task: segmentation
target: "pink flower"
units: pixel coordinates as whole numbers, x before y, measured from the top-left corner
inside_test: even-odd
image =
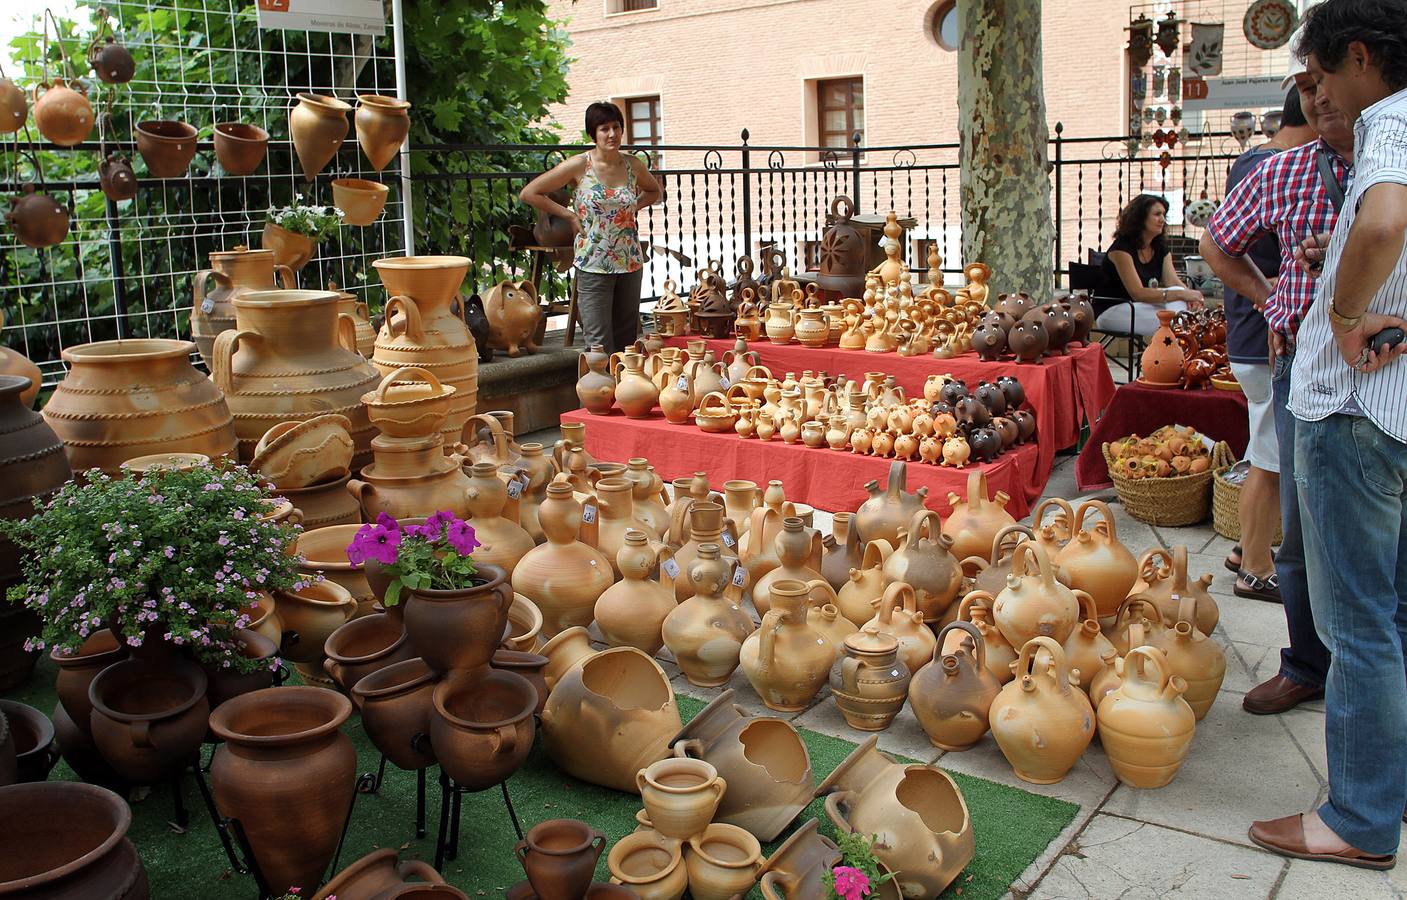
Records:
[[[393,565],[396,561],[398,547],[402,538],[401,532],[397,530],[389,530],[379,525],[362,526],[347,550],[348,560],[355,565],[361,565],[368,559],[373,559],[384,565]]]
[[[400,531],[400,523],[394,518],[387,513],[381,512],[376,516],[375,524],[392,531]]]
[[[862,900],[869,895],[870,888],[869,879],[861,870],[846,866],[837,866],[833,868],[835,893],[845,900]]]
[[[456,518],[448,526],[447,540],[450,544],[460,555],[465,556],[470,555],[480,545],[475,536],[475,531],[472,526]]]

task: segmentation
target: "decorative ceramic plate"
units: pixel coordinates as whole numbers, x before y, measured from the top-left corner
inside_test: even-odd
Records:
[[[1254,46],[1261,49],[1275,49],[1283,46],[1287,43],[1294,31],[1298,22],[1298,14],[1295,4],[1289,0],[1255,0],[1246,11],[1243,21],[1243,31],[1248,41]]]
[[[1222,378],[1214,376],[1211,379],[1211,383],[1214,388],[1220,390],[1238,392],[1242,392],[1242,388],[1238,381],[1234,378]]]

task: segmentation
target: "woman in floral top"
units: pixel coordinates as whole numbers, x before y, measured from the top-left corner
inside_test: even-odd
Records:
[[[539,210],[571,221],[576,234],[574,250],[578,309],[588,346],[600,345],[608,352],[618,352],[634,342],[638,332],[643,253],[637,234],[636,213],[661,199],[662,189],[642,159],[619,151],[625,130],[622,111],[612,103],[591,103],[586,112],[586,130],[594,142],[594,148],[566,160],[530,182],[521,192],[520,199]],[[551,199],[550,193],[572,185],[570,209]]]

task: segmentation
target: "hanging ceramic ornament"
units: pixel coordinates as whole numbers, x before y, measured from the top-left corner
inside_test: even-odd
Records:
[[[1167,115],[1167,111],[1165,107],[1159,106],[1153,112],[1154,121],[1160,126],[1165,122]]]
[[[1141,107],[1147,95],[1148,80],[1146,73],[1139,71],[1132,74],[1130,83],[1131,95],[1135,102],[1135,105]]]
[[[1200,197],[1188,204],[1185,209],[1185,216],[1187,223],[1199,228],[1204,227],[1218,207],[1218,203],[1208,198],[1207,191],[1203,190]]]
[[[1181,21],[1173,11],[1169,11],[1165,17],[1159,21],[1157,35],[1155,41],[1165,57],[1171,57],[1180,42],[1180,29]]]
[[[1170,111],[1170,120],[1173,125],[1180,125],[1182,118],[1182,111],[1180,106],[1173,106]],[[1183,138],[1185,141],[1185,136]]]
[[[1135,70],[1142,69],[1152,59],[1153,35],[1153,21],[1141,13],[1126,29],[1130,33],[1129,43],[1127,49],[1131,66]]]
[[[1242,152],[1246,151],[1249,140],[1256,131],[1256,119],[1253,113],[1246,111],[1238,111],[1231,116],[1230,125],[1231,136],[1239,143]]]
[[[1267,50],[1282,47],[1288,42],[1298,23],[1298,12],[1294,3],[1289,0],[1255,0],[1246,11],[1243,21],[1243,31],[1249,43],[1258,48]]]
[[[1152,91],[1155,98],[1162,94],[1165,86],[1167,67],[1160,65],[1153,68]]]
[[[1220,75],[1222,68],[1224,31],[1225,27],[1224,23],[1193,23],[1191,27],[1191,38],[1185,48],[1183,67],[1189,74],[1202,77]]]
[[[1177,103],[1181,101],[1181,93],[1182,79],[1181,70],[1177,68],[1171,68],[1168,73],[1167,78],[1167,90],[1168,98],[1171,103]]]
[[[1262,116],[1260,122],[1261,130],[1267,139],[1273,138],[1280,129],[1282,122],[1282,110],[1275,109],[1265,112]]]
[[[1151,107],[1145,107],[1143,111],[1142,118],[1144,124],[1151,124],[1154,119],[1154,109]]]

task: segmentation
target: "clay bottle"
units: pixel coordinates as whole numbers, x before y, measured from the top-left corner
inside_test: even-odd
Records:
[[[884,564],[884,575],[887,583],[901,582],[909,585],[915,593],[919,608],[927,622],[938,621],[955,599],[962,584],[962,570],[951,552],[952,538],[941,532],[941,519],[933,510],[921,509],[913,514],[903,541]]]
[[[782,531],[775,539],[775,548],[780,565],[765,574],[753,584],[752,597],[754,607],[760,615],[765,615],[771,607],[771,586],[779,580],[789,579],[808,583],[821,580],[824,585],[825,602],[835,603],[837,599],[834,591],[821,577],[820,570],[822,542],[818,531],[806,528],[800,517],[791,516],[784,519]]]
[[[668,380],[660,390],[658,396],[658,402],[666,420],[672,424],[681,425],[690,424],[690,418],[696,404],[696,398],[704,395],[695,393],[692,379],[687,368],[685,372]]]
[[[880,632],[893,635],[899,642],[899,657],[912,673],[932,659],[936,645],[936,639],[933,633],[924,623],[922,613],[917,610],[915,593],[909,585],[902,583],[891,583],[886,589],[875,616],[861,627],[876,624]]]
[[[615,560],[617,554],[625,545],[625,538],[628,531],[634,529],[644,532],[648,541],[660,542],[660,535],[636,515],[634,507],[634,484],[624,477],[613,476],[599,479],[595,485],[596,492],[595,501],[599,515],[597,548],[609,559]],[[613,561],[613,571],[617,579],[621,577],[621,573]]]
[[[731,480],[724,483],[724,500],[725,516],[735,524],[739,531],[740,555],[745,547],[752,512],[760,503],[760,493],[755,482],[744,480]]]
[[[909,687],[909,703],[919,723],[935,746],[948,751],[965,750],[977,744],[989,729],[988,713],[992,702],[1001,690],[1001,683],[987,668],[985,639],[973,623],[959,621],[947,625],[939,633],[934,655],[914,676]],[[945,650],[950,635],[958,637],[957,646],[950,651]]]
[[[1113,616],[1137,580],[1139,564],[1132,553],[1118,541],[1113,515],[1107,504],[1097,499],[1080,504],[1075,513],[1071,540],[1051,561],[1068,572],[1072,587],[1088,592],[1094,599],[1101,618]],[[1100,512],[1103,520],[1088,530],[1083,527],[1086,514],[1091,511]]]
[[[737,541],[733,524],[724,518],[722,505],[712,502],[694,502],[688,508],[688,515],[678,528],[672,528],[671,533],[681,542],[674,549],[674,559],[680,569],[675,578],[676,599],[681,602],[693,594],[694,583],[689,574],[689,568],[698,555],[699,547],[706,542],[719,544],[721,557],[730,565],[737,561]]]
[[[822,575],[838,593],[849,582],[849,571],[862,565],[864,548],[859,539],[858,531],[854,526],[854,513],[838,512],[833,515],[832,534],[823,538],[823,556],[821,570]]]
[[[1095,715],[1089,700],[1070,672],[1064,652],[1053,638],[1042,636],[1034,638],[1023,646],[1015,665],[1016,679],[1005,686],[992,703],[989,714],[993,736],[1018,777],[1031,783],[1050,784],[1062,780],[1089,744],[1094,732]]]
[[[885,585],[882,569],[884,563],[894,550],[887,540],[879,539],[870,542],[865,546],[859,566],[850,568],[846,582],[837,593],[837,606],[842,616],[858,626],[870,620],[878,609],[880,600],[884,593]]]
[[[1080,673],[1080,687],[1089,692],[1095,678],[1104,668],[1104,654],[1114,652],[1114,647],[1099,629],[1099,616],[1092,597],[1083,591],[1074,591],[1075,598],[1080,601],[1080,623],[1065,641],[1065,657],[1070,663],[1070,668]]]
[[[515,489],[512,482],[507,486],[510,496],[518,490],[519,522],[538,545],[547,540],[539,522],[538,511],[546,496],[547,486],[556,473],[556,467],[551,457],[545,454],[542,444],[534,442],[521,444],[522,459],[519,464],[526,473],[526,484],[518,480],[519,487]]]
[[[993,537],[1004,528],[1015,523],[1014,518],[1004,508],[1010,496],[999,490],[993,499],[988,499],[986,474],[978,469],[968,474],[966,500],[955,493],[949,493],[948,498],[952,511],[942,526],[943,533],[952,538],[954,544],[950,549],[953,555],[960,559],[987,551],[991,547]]]
[[[1145,644],[1160,645],[1166,630],[1156,605],[1139,594],[1127,599],[1120,607],[1112,623],[1105,628],[1105,634],[1119,655],[1126,655],[1132,648]]]
[[[1031,517],[1034,540],[1040,544],[1050,558],[1054,560],[1070,539],[1075,516],[1072,506],[1064,498],[1052,497],[1041,501],[1034,510]],[[1055,506],[1058,512],[1049,522],[1045,522],[1045,513],[1048,506]]]
[[[594,345],[579,356],[578,371],[579,376],[576,386],[576,393],[583,407],[592,415],[608,415],[615,402],[615,380],[609,372],[609,358],[599,345]]]
[[[1122,684],[1099,703],[1097,722],[1102,743],[1116,776],[1125,783],[1137,788],[1161,788],[1172,781],[1186,757],[1195,733],[1196,716],[1183,696],[1188,684],[1175,672],[1161,649],[1144,646],[1131,651],[1125,661],[1126,669]]]
[[[625,475],[632,483],[635,514],[639,520],[660,536],[661,540],[667,539],[669,527],[669,515],[663,499],[663,481],[644,457],[636,457],[628,460]]]
[[[616,555],[616,568],[623,578],[602,593],[595,605],[595,619],[605,640],[612,646],[633,646],[654,657],[663,644],[661,633],[663,621],[676,606],[672,577],[668,574],[674,566],[672,555],[667,549],[652,550],[647,534],[642,530],[631,528],[625,532],[623,543]],[[661,576],[653,579],[649,576],[658,562]]]
[[[990,593],[983,591],[970,591],[959,604],[957,622],[968,622],[978,629],[984,640],[986,668],[999,684],[1004,684],[1013,679],[1014,673],[1011,667],[1019,655],[994,624],[992,608],[995,601]],[[959,646],[961,635],[951,633],[940,648],[943,653],[953,653]]]
[[[596,601],[614,581],[611,563],[595,546],[596,522],[583,523],[583,507],[575,498],[572,486],[565,475],[559,474],[547,488],[547,498],[539,509],[539,517],[547,542],[528,551],[519,562],[512,579],[513,589],[533,602],[543,613],[542,636],[548,639],[573,626],[587,626],[592,622]]]
[[[1194,601],[1192,597],[1172,596],[1180,603],[1177,621],[1173,628],[1166,630],[1158,644],[1166,655],[1171,673],[1181,676],[1186,682],[1185,698],[1198,720],[1204,718],[1215,700],[1226,671],[1225,655],[1220,645],[1196,629]]]
[[[1049,559],[1037,543],[1029,541],[1018,545],[1013,557],[1012,574],[1008,577],[1007,586],[996,598],[992,608],[996,625],[1013,647],[1022,646],[1037,636],[1052,638],[1058,643],[1066,640],[1077,624],[1079,613],[1079,603],[1074,593],[1056,580]]]
[[[1170,625],[1176,622],[1179,614],[1179,601],[1173,598],[1193,598],[1195,602],[1195,628],[1206,635],[1212,634],[1219,621],[1219,608],[1217,602],[1207,591],[1214,577],[1208,573],[1195,580],[1190,580],[1187,549],[1185,545],[1177,545],[1169,553],[1161,551],[1169,564],[1167,576],[1156,580],[1141,590],[1137,583],[1129,595],[1140,594],[1156,605],[1164,623]],[[1139,563],[1140,574],[1144,569],[1148,554]]]
[[[774,584],[775,606],[763,616],[762,625],[747,638],[741,650],[740,663],[746,677],[768,708],[784,712],[797,712],[805,709],[826,680],[836,656],[834,647],[826,637],[807,623],[810,599],[818,588],[827,586],[818,579],[809,584],[797,580],[781,579]]]
[[[1145,383],[1164,386],[1176,386],[1181,380],[1184,358],[1183,351],[1171,327],[1175,312],[1168,310],[1158,310],[1159,328],[1149,337],[1141,362],[1142,374],[1139,380]]]
[[[973,578],[972,587],[995,595],[1001,591],[1011,570],[1014,547],[1024,538],[1029,539],[1033,536],[1029,527],[1017,524],[1005,527],[994,536],[988,554],[968,556],[960,561],[965,576]]]
[[[507,486],[498,474],[498,466],[490,462],[478,462],[470,467],[470,484],[465,490],[467,512],[481,546],[474,551],[474,559],[479,562],[500,566],[511,575],[522,556],[535,547],[535,541],[518,522],[519,498],[511,497]]]
[[[651,417],[655,406],[659,400],[659,391],[643,371],[644,357],[637,353],[626,353],[622,355],[623,369],[617,380],[615,399],[625,415],[630,418],[641,419]]]
[[[754,622],[733,597],[724,593],[731,585],[732,562],[722,557],[720,544],[708,542],[699,546],[686,575],[690,582],[691,595],[667,615],[662,627],[663,641],[690,682],[698,686],[715,687],[725,683],[737,667],[743,642],[754,630]]]

